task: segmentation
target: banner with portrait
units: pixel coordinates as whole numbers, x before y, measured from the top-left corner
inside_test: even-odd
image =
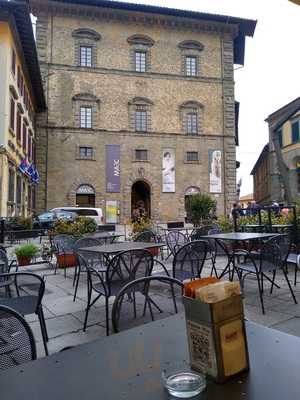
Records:
[[[162,160],[162,192],[175,192],[175,150],[171,148],[165,148],[167,149],[163,149]]]
[[[221,193],[222,191],[222,152],[219,150],[209,150],[208,158],[209,162],[209,189],[210,193]]]

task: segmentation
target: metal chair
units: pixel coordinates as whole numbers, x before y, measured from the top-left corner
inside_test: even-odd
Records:
[[[105,273],[105,278],[96,270],[93,268],[88,266],[86,261],[79,254],[78,256],[81,262],[84,263],[87,270],[87,281],[88,294],[87,305],[83,330],[85,331],[87,325],[89,310],[102,296],[105,300],[106,324],[106,332],[109,336],[109,298],[118,294],[121,288],[130,282],[140,277],[150,276],[153,268],[153,257],[151,253],[146,250],[130,250],[119,253],[111,259]],[[92,299],[92,293],[96,292],[96,298]]]
[[[182,301],[182,292],[183,284],[178,280],[170,277],[162,276],[138,278],[129,283],[120,290],[114,301],[112,309],[112,321],[113,331],[116,333],[123,329],[127,329],[159,319],[165,318],[178,312],[178,306]],[[178,305],[175,298],[180,300]],[[131,314],[134,318],[129,318]],[[129,299],[132,301],[125,301]]]
[[[6,253],[5,251],[0,249],[0,289],[4,287],[6,291],[6,295],[10,296],[10,286],[13,282],[13,280],[6,277],[1,277],[2,273],[3,274],[9,273],[13,262],[9,264],[8,258]]]
[[[73,255],[74,253],[74,249],[75,239],[73,236],[64,234],[60,234],[53,237],[52,241],[54,248],[54,255],[55,253],[57,259],[54,273],[56,274],[58,266],[58,257],[63,257],[64,261],[64,275],[66,278],[66,266],[67,264],[66,259],[68,255]]]
[[[105,272],[107,267],[107,260],[104,256],[92,251],[90,252],[86,250],[80,250],[85,247],[100,246],[104,244],[105,240],[98,239],[89,237],[90,238],[82,238],[77,240],[74,245],[74,251],[77,253],[82,254],[86,261],[89,266],[95,269],[99,272]],[[80,260],[76,254],[77,260],[75,268],[73,283],[73,287],[75,285],[73,301],[75,301],[77,293],[80,276],[82,271],[86,271]]]
[[[298,304],[290,283],[288,279],[285,266],[282,260],[282,254],[279,246],[272,238],[265,242],[262,247],[259,255],[255,256],[248,251],[244,250],[245,262],[240,264],[234,264],[234,269],[236,270],[242,289],[244,286],[244,280],[249,275],[255,275],[257,280],[258,288],[262,311],[263,314],[265,314],[263,299],[264,285],[264,280],[270,281],[271,285],[270,293],[272,293],[274,285],[278,287],[275,283],[275,279],[277,270],[281,269],[295,303]],[[272,273],[271,279],[267,274]]]
[[[24,316],[26,315],[35,314],[38,316],[46,355],[48,355],[47,343],[48,337],[42,304],[42,300],[45,292],[45,282],[41,277],[35,274],[24,272],[15,272],[17,273],[2,274],[0,277],[13,280],[14,284],[11,288],[9,296],[2,296],[0,292],[0,305],[9,306]]]
[[[207,226],[203,226],[194,228],[192,232],[190,233],[189,238],[190,241],[201,240],[203,236],[207,235],[211,228],[211,226],[205,225]]]
[[[167,246],[170,252],[170,253],[167,258],[172,254],[174,256],[178,249],[182,246],[189,242],[188,238],[182,232],[178,231],[169,231],[166,235],[166,240]]]
[[[173,260],[172,277],[177,279],[181,281],[188,279],[200,278],[203,267],[206,259],[208,248],[207,242],[203,240],[196,241],[190,242],[180,247],[175,254]]]
[[[13,309],[2,305],[0,305],[0,338],[1,342],[0,349],[0,370],[4,370],[36,359],[36,348],[33,334],[29,325],[21,315]]]
[[[294,264],[294,286],[296,286],[297,280],[297,274],[298,270],[300,267],[300,255],[297,251],[297,247],[293,244],[291,237],[288,235],[282,235],[271,238],[279,245],[281,252],[283,264],[286,269],[287,273],[288,271],[288,266],[292,264],[293,266]]]

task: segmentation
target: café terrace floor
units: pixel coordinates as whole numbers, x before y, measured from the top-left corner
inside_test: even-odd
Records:
[[[48,346],[49,354],[55,353],[68,346],[73,346],[92,341],[105,336],[105,317],[104,302],[100,299],[90,311],[87,332],[82,331],[85,312],[87,292],[85,277],[83,273],[78,290],[77,299],[73,303],[73,268],[67,269],[67,275],[65,279],[63,270],[57,270],[57,274],[46,264],[21,267],[19,271],[29,271],[45,277],[46,287],[43,304],[49,338]],[[273,294],[268,293],[270,286],[266,281],[265,285],[264,300],[266,314],[262,315],[257,287],[257,282],[251,278],[245,278],[245,314],[246,318],[256,323],[294,335],[300,336],[300,304],[294,303],[282,274],[278,273],[276,282],[280,285],[280,289],[274,288]],[[36,341],[39,357],[44,357],[44,352],[40,328],[37,316],[33,315],[25,318],[30,322]],[[222,270],[226,264],[225,258],[218,256],[217,269]],[[210,263],[207,262],[202,274],[203,278],[210,275]],[[300,303],[300,281],[294,289],[296,297]],[[172,266],[170,261],[164,263],[170,271]],[[292,267],[289,274],[292,282],[294,276]]]

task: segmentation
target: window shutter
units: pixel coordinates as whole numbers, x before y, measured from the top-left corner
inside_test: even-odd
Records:
[[[283,143],[282,130],[279,130],[277,134],[278,134],[278,139],[280,147],[283,147]]]
[[[292,143],[295,143],[299,141],[299,123],[298,121],[293,123],[292,124]]]

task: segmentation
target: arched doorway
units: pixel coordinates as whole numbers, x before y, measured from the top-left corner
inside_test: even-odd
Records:
[[[93,187],[89,185],[83,184],[85,185],[81,185],[77,188],[76,195],[76,206],[83,207],[95,207],[95,191]]]
[[[151,219],[151,190],[149,184],[144,181],[140,180],[135,182],[132,186],[131,193],[131,216],[133,211],[136,208],[144,208],[147,217]]]
[[[200,193],[200,188],[195,186],[190,186],[192,187],[187,188],[185,192],[184,198],[185,208],[186,218],[186,222],[190,222],[191,220],[189,213],[189,208],[191,196]]]

